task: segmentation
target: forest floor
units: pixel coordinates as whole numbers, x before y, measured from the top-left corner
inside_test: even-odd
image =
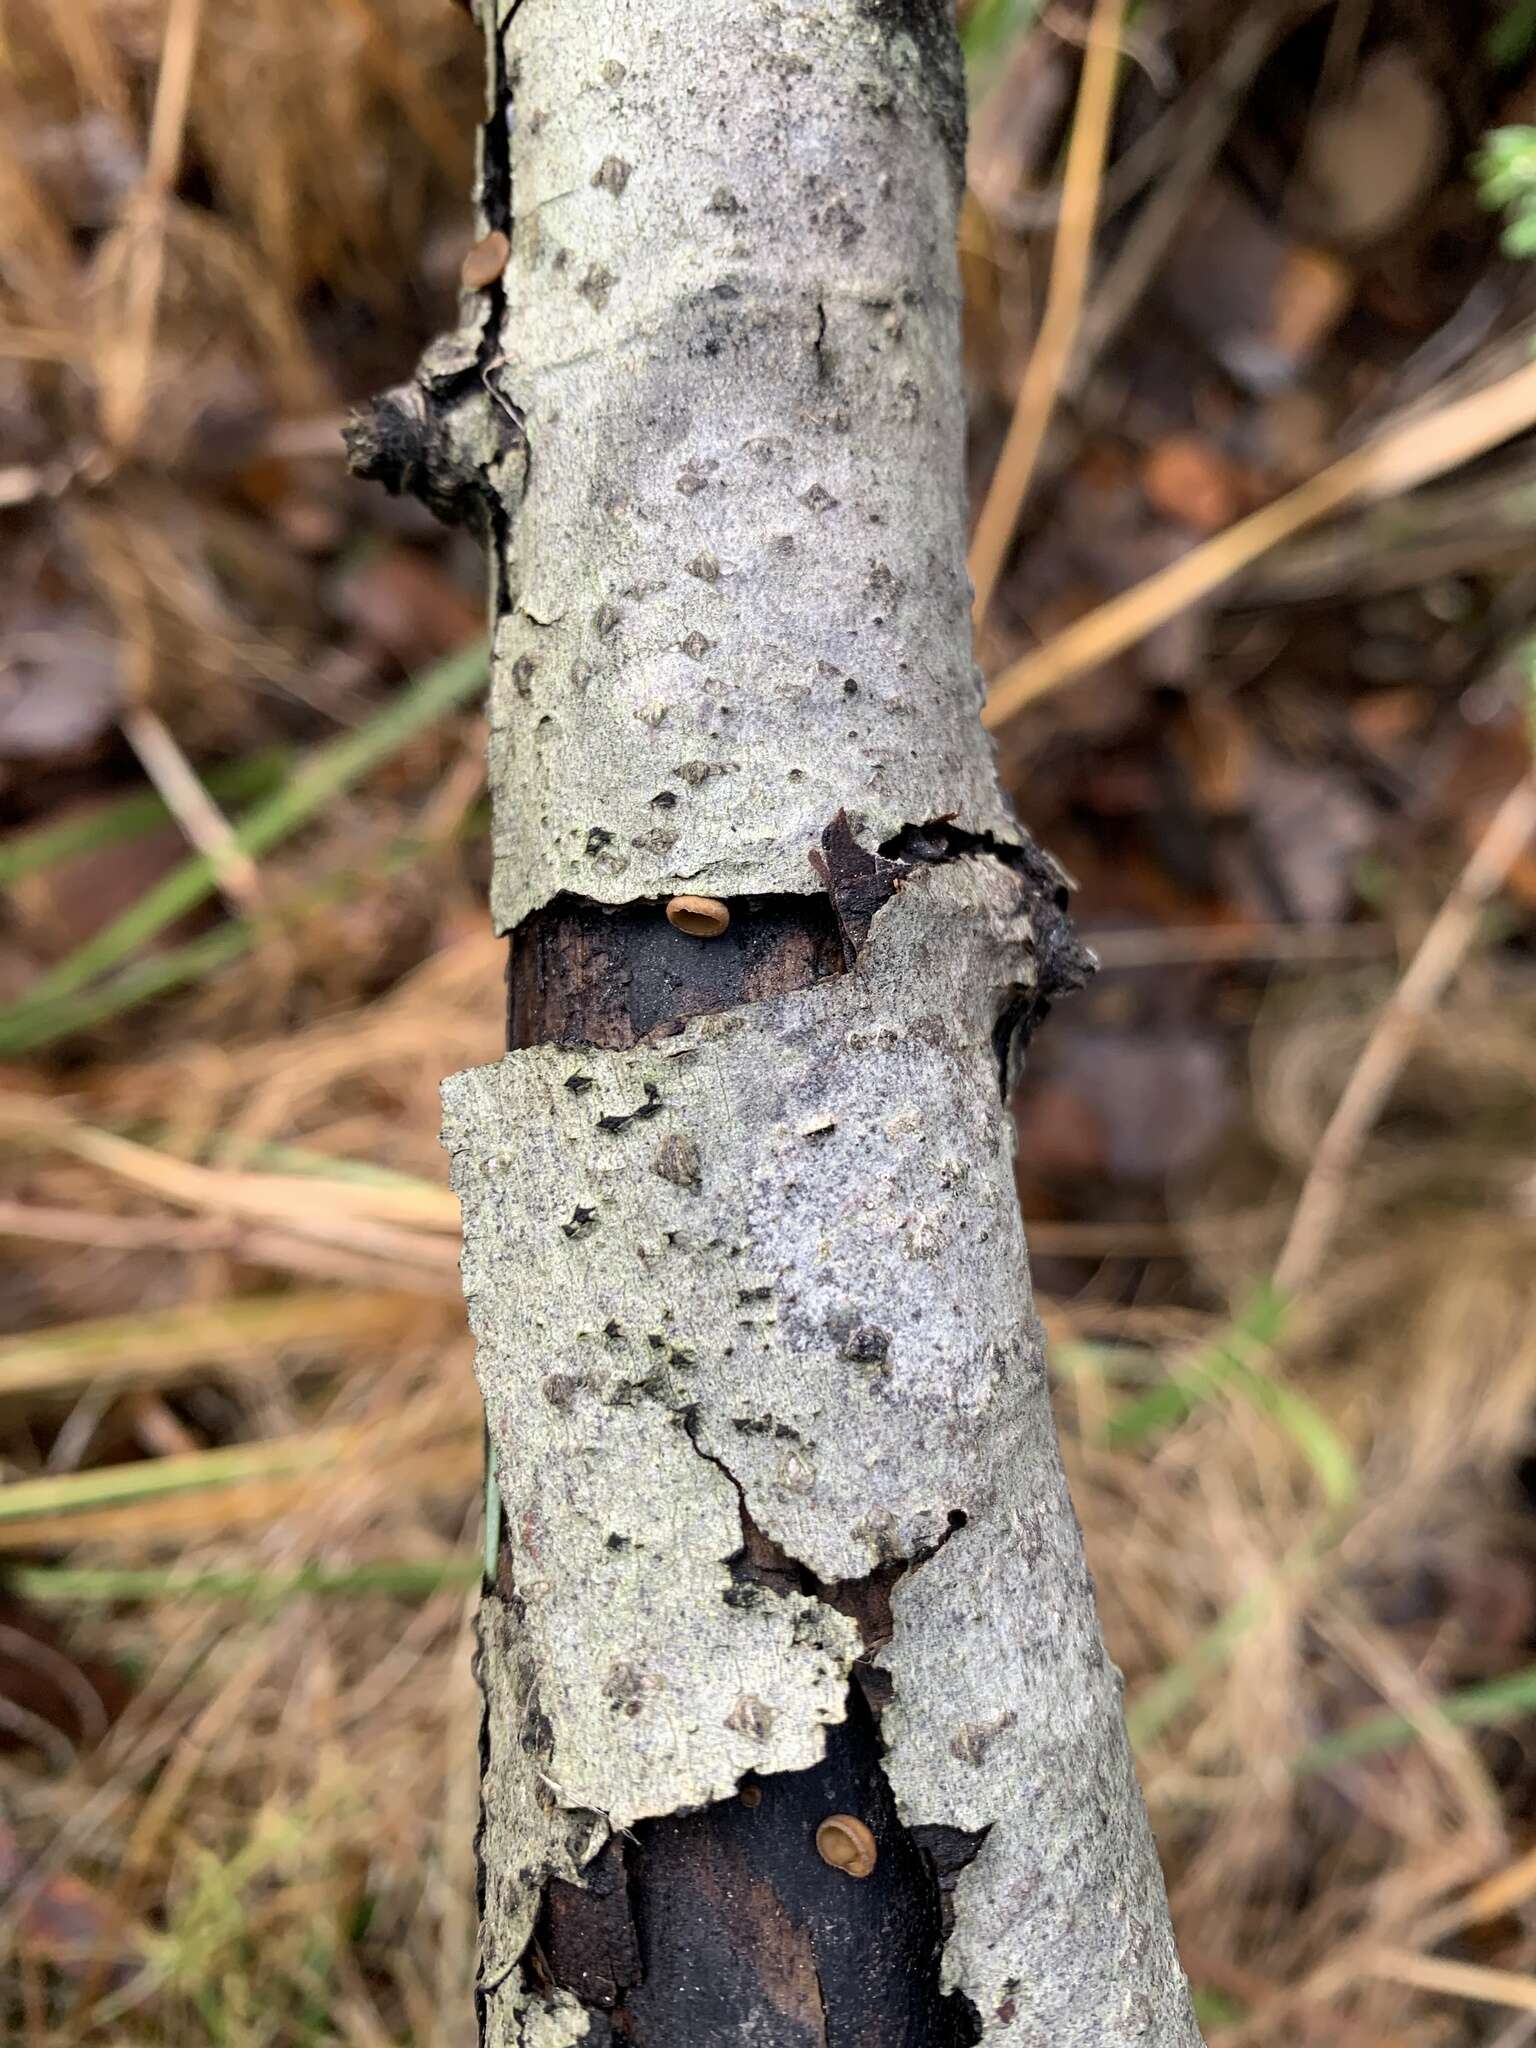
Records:
[[[1536,546],[1535,268],[1478,187],[1485,136],[1536,119],[1536,7],[1433,0],[1159,5],[1025,8],[979,0],[966,17],[975,111],[962,244],[983,660],[1004,767],[1024,820],[1069,870],[1100,973],[1037,1040],[1018,1100],[1019,1176],[1068,1461],[1191,1975],[1212,2048],[1515,2048],[1536,2038],[1536,854],[1530,773]],[[468,1661],[480,1542],[480,1424],[457,1276],[457,1215],[436,1141],[440,1077],[502,1050],[505,949],[488,931],[481,571],[476,546],[345,473],[338,425],[453,317],[482,70],[476,31],[452,0],[6,2],[0,9],[0,1057],[0,1924],[4,2037],[26,2043],[461,2045],[472,2039],[477,1706]],[[1513,143],[1505,196],[1536,187]]]

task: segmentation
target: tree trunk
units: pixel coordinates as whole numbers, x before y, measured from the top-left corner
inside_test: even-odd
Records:
[[[996,782],[971,660],[955,249],[965,99],[944,0],[484,0],[492,101],[482,144],[481,227],[510,248],[504,273],[464,295],[465,317],[354,433],[354,460],[453,516],[483,516],[492,545],[494,904],[511,939],[511,1045],[502,1062],[446,1086],[446,1140],[465,1215],[465,1280],[506,1524],[480,1624],[484,1697],[482,2039],[526,2045],[1187,2048],[1198,2041],[1070,1501],[1066,1497],[1012,1180],[1006,1109],[1011,1055],[1050,999],[1080,973],[1055,872],[1018,828]],[[719,937],[676,929],[664,913],[680,893],[722,902]],[[501,242],[483,244],[469,276],[499,271]]]

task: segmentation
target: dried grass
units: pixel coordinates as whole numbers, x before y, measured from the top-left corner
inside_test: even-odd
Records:
[[[79,2043],[465,2045],[471,2038],[476,1741],[466,1598],[456,1586],[417,1600],[292,1590],[295,1570],[398,1562],[457,1570],[478,1545],[478,1430],[437,1131],[440,1075],[500,1051],[501,967],[457,833],[478,792],[479,723],[456,716],[259,869],[271,921],[252,948],[159,1008],[102,1024],[17,1083],[5,1108],[0,1221],[19,1275],[8,1313],[48,1343],[0,1345],[0,1457],[24,1512],[0,1522],[0,1542],[75,1567],[165,1568],[163,1597],[49,1606],[78,1694],[62,1725],[2,1722],[0,1868],[22,1861],[0,1923],[10,1959],[0,2025],[30,2048]],[[1518,1670],[1530,1658],[1533,1527],[1505,1492],[1536,1387],[1536,1003],[1510,970],[1483,959],[1415,1047],[1389,1113],[1361,1151],[1345,1217],[1316,1289],[1269,1345],[1243,1320],[1297,1184],[1390,981],[1377,971],[1273,1004],[1255,1039],[1251,1133],[1178,1219],[1217,1314],[1049,1304],[1068,1460],[1115,1654],[1122,1664],[1188,1962],[1224,2048],[1438,2048],[1492,2038],[1486,2013],[1531,1983],[1533,1762],[1518,1725],[1490,1737],[1437,1715],[1437,1696]],[[238,389],[281,418],[335,403],[305,324],[318,294],[349,295],[402,322],[399,256],[437,232],[465,181],[479,58],[448,0],[369,0],[297,10],[262,0],[207,11],[183,141],[201,184],[166,199],[152,356],[130,447],[103,461],[103,419],[133,417],[114,340],[143,255],[137,191],[166,15],[148,0],[5,0],[0,16],[0,309],[6,341],[78,482],[44,519],[54,557],[78,574],[135,680],[190,752],[238,752],[269,737],[272,706],[311,702],[320,629],[304,564],[278,548],[270,521],[189,473],[205,457],[211,398]],[[1203,1381],[1187,1416],[1109,1448],[1105,1432],[1139,1390],[1218,1337],[1253,1377]],[[1388,1707],[1405,1731],[1371,1755],[1318,1763],[1318,1741]],[[187,1576],[232,1570],[270,1580],[268,1601],[183,1590]],[[1481,1970],[1475,1987],[1435,1951],[1450,1931]],[[102,1471],[137,1476],[110,1502],[85,1497]],[[1267,1374],[1305,1407],[1255,1399]]]

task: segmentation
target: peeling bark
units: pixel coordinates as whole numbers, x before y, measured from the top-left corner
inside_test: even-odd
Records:
[[[481,2015],[485,2043],[957,2048],[962,2042],[1194,2048],[1198,2040],[1058,1454],[1012,1179],[1008,1063],[1053,996],[1082,976],[1057,875],[1007,810],[981,726],[964,575],[955,217],[964,108],[957,47],[943,0],[482,0],[492,95],[481,155],[481,225],[511,239],[505,277],[465,298],[462,327],[353,434],[358,464],[485,530],[492,558],[495,918],[512,936],[510,1055],[445,1085],[445,1135],[465,1216],[464,1275],[506,1525],[480,1628],[484,1734]],[[726,936],[692,939],[662,914],[675,892],[727,899]],[[856,1878],[818,1856],[816,1829],[837,1812],[876,1859]]]

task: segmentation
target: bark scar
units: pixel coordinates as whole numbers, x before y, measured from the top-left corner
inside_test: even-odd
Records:
[[[904,828],[872,854],[858,844],[845,810],[840,810],[807,858],[825,886],[835,914],[846,970],[853,969],[875,916],[920,865],[940,865],[967,857],[992,857],[1018,877],[1031,926],[1035,977],[1007,992],[993,1029],[993,1044],[1004,1101],[1019,1082],[1026,1047],[1049,1014],[1054,1000],[1082,989],[1098,966],[1093,954],[1079,943],[1068,911],[1070,884],[1064,871],[1025,833],[1017,843],[1000,841],[993,835],[962,830],[949,815]]]
[[[807,854],[811,866],[823,881],[837,921],[846,969],[852,969],[868,935],[874,916],[899,888],[914,863],[867,852],[855,839],[846,810],[841,808],[823,833],[820,846]]]

